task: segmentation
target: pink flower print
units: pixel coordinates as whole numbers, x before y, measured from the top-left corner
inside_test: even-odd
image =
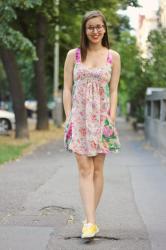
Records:
[[[101,106],[101,111],[103,111],[104,112],[107,108],[108,104],[106,103],[102,103]]]
[[[80,62],[81,56],[80,50],[78,48],[76,51],[76,62]]]
[[[105,77],[107,77],[106,73],[104,76],[103,74],[103,77],[100,82],[102,84],[100,85],[105,85],[107,80],[106,81],[107,78]],[[105,79],[105,78],[106,78],[106,79]]]
[[[105,126],[103,132],[104,136],[107,137],[111,136],[113,134],[113,130],[107,126]]]
[[[112,56],[109,55],[108,61],[111,65],[112,63]]]
[[[108,143],[105,141],[103,141],[101,146],[104,151],[104,153],[107,153],[108,151]]]
[[[104,96],[104,89],[102,88],[99,89],[100,96]]]
[[[82,105],[86,105],[86,100],[84,98],[81,102]]]
[[[90,144],[92,148],[92,149],[96,149],[96,143],[93,141],[91,141]]]
[[[101,124],[105,119],[105,115],[102,115],[101,113],[100,118]]]
[[[72,132],[72,123],[70,123],[69,126],[66,137],[67,139],[67,140],[71,138]]]
[[[77,79],[78,81],[81,77],[81,74],[78,70]]]
[[[114,128],[114,132],[115,136],[118,136],[118,132],[117,132],[116,128]]]
[[[81,135],[82,136],[86,136],[86,129],[84,128],[80,128],[79,131]]]
[[[91,115],[91,120],[94,121],[96,121],[96,115],[94,114]]]

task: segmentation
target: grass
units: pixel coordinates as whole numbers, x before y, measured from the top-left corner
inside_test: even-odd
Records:
[[[12,132],[8,135],[0,135],[0,164],[2,164],[9,161],[14,160],[22,156],[30,153],[34,150],[41,145],[49,142],[53,140],[56,140],[63,137],[63,128],[58,128],[56,127],[52,124],[50,124],[50,129],[47,131],[39,131],[35,130],[35,126],[30,126],[29,131],[29,139],[15,139],[14,132]]]
[[[25,148],[28,147],[29,144],[27,143],[27,144],[20,145],[16,146],[12,145],[5,144],[7,145],[0,145],[0,164],[2,164],[6,162],[7,161],[9,161],[14,160],[20,156]]]

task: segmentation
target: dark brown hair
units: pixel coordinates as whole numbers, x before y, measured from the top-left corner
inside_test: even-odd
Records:
[[[87,49],[89,45],[89,42],[86,33],[86,25],[87,21],[93,18],[97,17],[101,17],[102,20],[104,25],[105,31],[105,33],[102,40],[102,45],[107,48],[109,49],[109,45],[108,34],[106,20],[104,16],[101,12],[97,10],[92,10],[94,11],[90,11],[85,14],[82,20],[81,35],[80,43],[81,55],[81,60],[84,61],[85,61],[87,54]]]

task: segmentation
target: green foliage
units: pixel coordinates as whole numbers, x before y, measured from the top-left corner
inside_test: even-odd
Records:
[[[121,32],[120,41],[115,44],[115,49],[120,53],[121,59],[121,76],[120,81],[119,96],[119,100],[122,112],[126,114],[126,103],[129,102],[132,104],[132,108],[133,108],[132,112],[135,113],[137,109],[137,106],[141,104],[144,99],[144,88],[143,83],[141,78],[142,74],[141,64],[141,60],[140,56],[139,51],[136,45],[136,38],[129,33],[128,31],[123,31],[125,32]]]
[[[135,113],[135,117],[138,119],[135,121],[142,123],[144,122],[144,105],[140,106],[138,106]]]
[[[6,8],[9,6],[17,7],[25,9],[32,8],[35,6],[33,5],[39,5],[41,4],[41,0],[5,0],[5,4],[4,2],[0,2],[1,6],[2,5],[8,6]]]
[[[36,55],[36,51],[34,46],[29,39],[25,38],[21,32],[17,30],[14,29],[11,22],[17,18],[16,9],[17,8],[25,9],[32,8],[41,4],[41,0],[32,1],[32,0],[23,1],[19,0],[7,0],[9,1],[0,2],[0,41],[1,47],[3,47],[14,50],[15,52],[20,51],[25,54],[28,55],[34,59],[37,59]]]
[[[22,55],[22,53],[18,53],[17,56],[17,62],[20,69],[21,78],[22,78],[24,92],[26,99],[35,99],[35,92],[34,85],[35,87],[34,80],[34,71],[33,66],[32,59],[28,57]]]
[[[151,31],[148,38],[149,48],[150,57],[144,60],[144,65],[143,63],[145,73],[145,77],[149,83],[150,86],[157,87],[166,87],[166,39],[166,28],[162,28],[160,29]]]
[[[11,21],[12,19],[16,19],[16,14],[13,8],[9,5],[2,3],[0,3],[0,24],[2,25],[6,23]]]
[[[3,46],[4,47],[9,49],[11,48],[15,51],[20,51],[24,53],[26,53],[24,54],[33,58],[33,59],[37,59],[36,55],[36,51],[35,48],[29,39],[26,38],[21,34],[22,33],[11,28],[6,24],[2,25],[4,26],[0,26],[0,41],[2,42]]]
[[[116,44],[115,49],[120,53],[122,65],[121,74],[120,84],[119,101],[122,113],[126,113],[126,103],[129,102],[131,103],[131,114],[136,117],[138,122],[143,122],[144,118],[144,104],[146,88],[151,86],[158,87],[166,87],[166,56],[166,29],[159,29],[151,31],[148,38],[149,50],[149,57],[145,59],[142,58],[136,44],[136,39],[127,32],[121,32],[120,39]]]
[[[4,98],[9,95],[9,93],[7,81],[5,73],[3,67],[2,63],[0,61],[0,99],[3,98]]]

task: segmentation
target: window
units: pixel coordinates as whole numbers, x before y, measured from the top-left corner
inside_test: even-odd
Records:
[[[147,116],[151,116],[151,101],[147,101],[146,104],[146,108]]]
[[[160,101],[154,101],[153,104],[154,109],[153,112],[153,118],[158,119],[160,119],[160,113],[161,105]]]
[[[166,121],[166,100],[163,100],[162,105],[162,121]]]

